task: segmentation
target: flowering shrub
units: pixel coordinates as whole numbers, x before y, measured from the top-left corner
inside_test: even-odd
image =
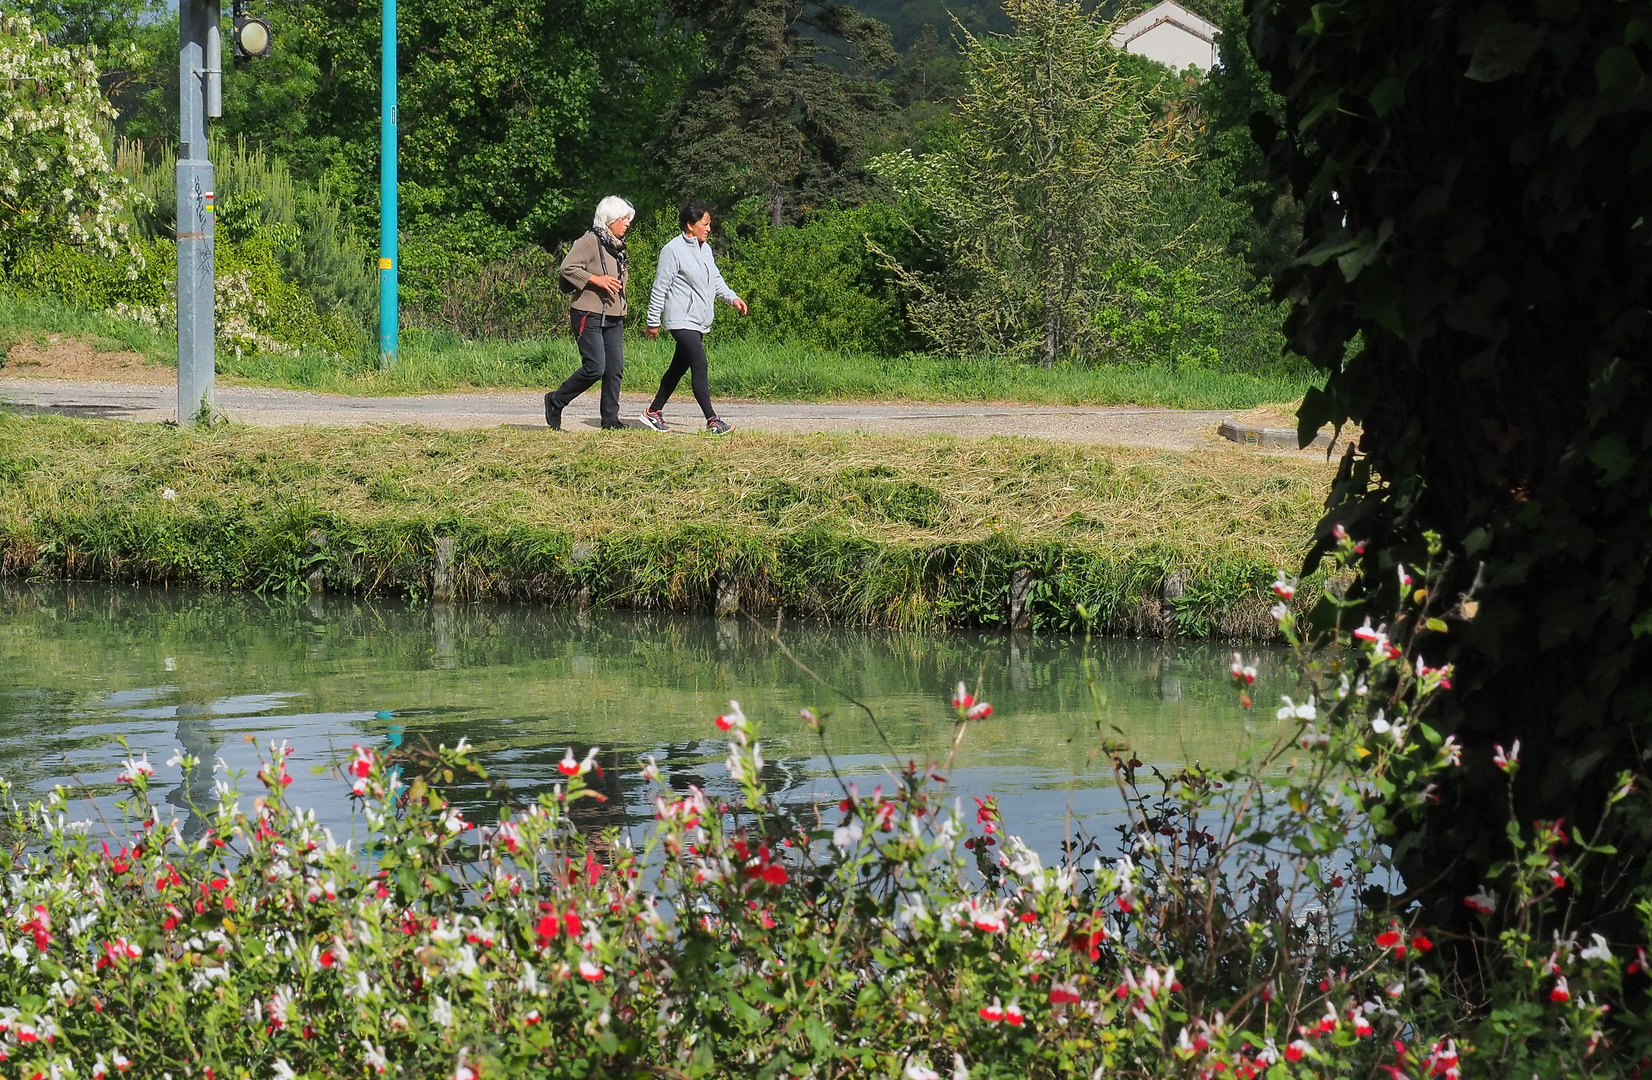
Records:
[[[136,258],[122,215],[131,195],[128,181],[115,173],[99,131],[114,115],[99,85],[95,51],[52,46],[24,15],[0,12],[0,271],[16,252],[58,242],[108,255],[126,253]]]
[[[1237,770],[1151,769],[1102,731],[1126,807],[1115,851],[1083,837],[1053,866],[1014,837],[996,801],[948,798],[944,766],[905,765],[871,793],[845,782],[835,804],[781,805],[765,790],[758,727],[735,705],[708,727],[727,739],[728,799],[671,778],[650,758],[639,764],[656,812],[652,829],[591,834],[576,827],[598,752],[568,749],[555,790],[524,806],[501,790],[497,814],[468,814],[453,800],[454,785],[488,779],[469,748],[357,748],[336,767],[366,826],[366,839],[341,841],[286,798],[288,748],[272,745],[249,805],[224,771],[204,836],[187,840],[151,799],[148,757],[128,757],[117,774],[123,818],[104,835],[68,817],[65,790],[12,813],[0,929],[0,1045],[6,1075],[36,1077],[627,1076],[1141,1077],[1540,1076],[1614,1074],[1652,1049],[1623,988],[1645,977],[1646,956],[1631,943],[1574,940],[1552,901],[1582,858],[1609,858],[1555,823],[1509,831],[1510,859],[1466,904],[1484,913],[1485,935],[1449,941],[1414,923],[1401,903],[1373,909],[1358,899],[1386,881],[1386,858],[1364,807],[1392,777],[1459,768],[1456,744],[1428,727],[1424,706],[1451,678],[1411,656],[1394,628],[1360,626],[1329,657],[1304,650],[1306,687],[1275,710],[1290,735]],[[999,719],[962,684],[950,702],[958,731]],[[1439,957],[1477,950],[1485,977],[1469,987]],[[1256,670],[1236,655],[1231,676],[1246,709]],[[1294,637],[1290,581],[1279,579],[1281,625]],[[834,774],[824,718],[805,712]],[[1519,767],[1514,747],[1498,752],[1505,770]]]

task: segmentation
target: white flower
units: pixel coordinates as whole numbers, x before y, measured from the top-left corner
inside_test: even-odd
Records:
[[[450,1003],[442,995],[433,995],[430,1011],[430,1019],[439,1026],[448,1027],[453,1023],[454,1017]]]
[[[274,1080],[296,1080],[296,1073],[285,1059],[278,1059],[274,1062],[272,1076]]]
[[[1379,709],[1373,718],[1371,724],[1373,732],[1379,735],[1388,733],[1391,729],[1391,725],[1385,718],[1383,709]]]
[[[160,496],[163,500],[172,501],[177,499],[177,492],[172,487],[165,487],[162,491]]]
[[[1317,711],[1314,699],[1311,695],[1304,703],[1296,704],[1290,696],[1282,696],[1283,706],[1275,713],[1278,720],[1286,720],[1294,718],[1310,721],[1316,719]]]
[[[1579,953],[1580,958],[1586,961],[1608,962],[1613,957],[1608,943],[1602,935],[1595,932],[1592,936],[1592,944]]]
[[[841,851],[845,851],[859,843],[864,833],[862,822],[857,818],[852,818],[845,824],[834,829],[833,836],[833,844]]]

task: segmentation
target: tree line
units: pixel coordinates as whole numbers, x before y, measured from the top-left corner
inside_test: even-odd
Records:
[[[838,327],[831,340],[875,352],[1008,353],[1039,361],[1138,361],[1254,369],[1280,363],[1282,310],[1267,295],[1280,241],[1252,224],[1261,192],[1259,156],[1245,133],[1250,111],[1267,104],[1234,2],[1192,3],[1223,24],[1223,64],[1207,76],[1171,70],[1111,46],[1111,26],[1146,4],[1117,2],[1092,11],[1071,0],[979,0],[948,19],[922,8],[783,0],[608,0],[507,5],[497,0],[408,0],[399,6],[401,226],[411,314],[471,336],[529,331],[551,294],[547,256],[587,227],[592,205],[618,192],[640,208],[637,238],[644,253],[667,238],[674,204],[692,195],[716,206],[731,268],[785,326],[755,320],[742,331],[810,339],[822,319]],[[341,222],[361,238],[377,231],[380,6],[355,0],[269,1],[259,10],[274,26],[274,54],[227,71],[220,141],[268,156],[291,181],[335,204]],[[96,46],[100,77],[139,184],[162,206],[147,234],[166,238],[166,176],[142,177],[162,164],[176,137],[176,20],[155,0],[26,0],[22,7],[56,46]],[[364,266],[353,282],[297,282],[319,297],[364,296],[372,277]],[[255,183],[241,199],[242,238],[257,236],[260,218]],[[504,307],[517,313],[490,329],[465,325],[465,313]],[[298,260],[349,275],[354,251]],[[456,311],[441,313],[441,297],[473,296]]]

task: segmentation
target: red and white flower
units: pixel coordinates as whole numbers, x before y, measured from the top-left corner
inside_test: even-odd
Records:
[[[604,978],[605,973],[603,968],[586,957],[579,962],[579,973],[581,978],[589,982],[598,982]]]
[[[353,794],[362,795],[368,792],[368,781],[374,762],[372,752],[356,744],[353,748],[355,756],[345,769],[346,773],[352,778],[351,790]]]
[[[596,756],[599,751],[598,747],[593,746],[583,760],[576,760],[572,747],[568,748],[564,758],[558,763],[558,771],[565,776],[583,775],[589,772],[595,765]]]
[[[117,783],[133,783],[140,776],[146,779],[153,775],[154,770],[147,758],[147,750],[135,758],[129,756],[124,762],[121,770],[117,775]]]
[[[1515,738],[1510,749],[1506,752],[1501,744],[1495,744],[1493,759],[1495,765],[1500,769],[1506,772],[1512,772],[1518,765],[1520,749],[1520,740]]]
[[[731,700],[729,704],[729,712],[715,717],[715,723],[719,730],[726,732],[733,731],[744,731],[747,727],[747,721],[738,702]]]
[[[999,998],[995,996],[990,1005],[982,1006],[979,1010],[980,1018],[989,1023],[999,1023],[1006,1020],[1006,1012]]]

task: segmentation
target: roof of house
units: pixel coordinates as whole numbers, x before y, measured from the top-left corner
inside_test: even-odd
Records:
[[[1115,46],[1128,50],[1131,42],[1166,24],[1186,33],[1206,43],[1214,43],[1219,27],[1171,0],[1163,0],[1151,8],[1127,22],[1116,31],[1111,40]]]

